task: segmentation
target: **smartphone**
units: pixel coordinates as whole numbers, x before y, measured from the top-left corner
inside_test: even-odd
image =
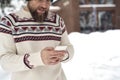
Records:
[[[58,51],[62,50],[66,50],[67,48],[67,46],[57,46],[56,45],[55,50],[60,50]]]

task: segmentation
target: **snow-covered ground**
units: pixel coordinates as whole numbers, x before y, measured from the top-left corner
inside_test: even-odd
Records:
[[[70,34],[69,36],[70,40],[74,46],[75,52],[75,54],[72,60],[69,62],[65,64],[63,64],[64,69],[67,76],[68,80],[120,80],[120,30],[110,30],[103,33],[101,32],[94,32],[90,34],[83,34],[75,32]]]
[[[75,54],[73,58],[70,62],[66,63],[63,63],[63,67],[66,75],[68,79],[69,80],[120,80],[120,46],[120,30],[108,30],[110,31],[102,32],[95,32],[88,34],[81,33],[75,32],[74,32],[70,34],[69,35],[70,40],[73,45],[75,50]],[[9,80],[10,74],[8,73],[6,73],[0,69],[0,80]]]

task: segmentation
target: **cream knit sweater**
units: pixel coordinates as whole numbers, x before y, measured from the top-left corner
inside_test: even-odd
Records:
[[[61,63],[60,63],[56,65],[46,65],[42,62],[41,55],[41,50],[46,47],[55,47],[59,45],[66,45],[68,46],[67,51],[68,51],[68,55],[64,61],[63,62],[69,61],[72,58],[73,54],[73,48],[69,41],[68,36],[66,31],[64,22],[61,17],[54,13],[50,12],[49,13],[47,19],[42,23],[34,22],[34,21],[29,12],[28,12],[23,9],[21,9],[21,10],[15,13],[10,14],[6,16],[1,19],[0,28],[0,63],[4,70],[9,71],[7,72],[12,72],[12,76],[11,80],[66,80],[63,70],[61,67]]]

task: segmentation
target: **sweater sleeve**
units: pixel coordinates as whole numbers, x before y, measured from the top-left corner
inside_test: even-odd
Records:
[[[67,52],[62,62],[67,62],[72,59],[72,58],[74,54],[74,50],[73,46],[70,42],[68,36],[67,31],[65,31],[62,36],[61,43],[61,45],[67,46]]]
[[[60,18],[60,23],[62,31],[62,36],[60,45],[67,46],[67,52],[65,56],[66,57],[64,57],[62,62],[66,62],[72,59],[74,53],[74,49],[72,44],[71,44],[69,40],[68,35],[65,24],[62,18]]]
[[[40,56],[41,56],[40,54],[40,50],[39,52],[26,54],[24,53],[20,55],[21,54],[17,54],[17,51],[13,36],[12,35],[11,27],[10,29],[9,27],[6,23],[5,25],[6,21],[3,22],[5,23],[0,23],[0,63],[3,69],[8,72],[14,72],[28,70],[38,66],[42,66],[44,65]]]

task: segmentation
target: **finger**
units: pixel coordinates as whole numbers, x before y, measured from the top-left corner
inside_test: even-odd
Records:
[[[50,61],[53,60],[54,60],[54,61],[59,59],[61,61],[63,59],[64,55],[58,55],[56,56],[52,56],[50,57]]]
[[[55,57],[59,56],[62,56],[66,53],[62,51],[54,51],[50,53],[50,56],[57,56]]]
[[[60,62],[60,58],[58,57],[52,57],[49,59],[49,63],[52,64],[58,64],[56,63]]]
[[[53,62],[59,59],[58,57],[52,57],[48,60]]]
[[[59,53],[59,52],[66,53],[68,51],[64,50],[54,50]]]
[[[60,59],[56,59],[58,60],[53,60],[49,62],[50,65],[54,65],[59,63],[60,61]]]
[[[54,50],[54,48],[52,47],[46,47],[45,49],[49,51]]]
[[[59,52],[61,53],[58,53],[57,57],[64,57],[65,53]]]

